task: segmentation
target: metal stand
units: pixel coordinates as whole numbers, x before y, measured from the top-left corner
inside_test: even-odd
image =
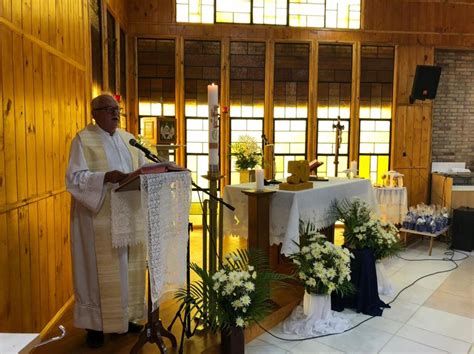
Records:
[[[191,338],[195,333],[197,328],[197,324],[193,330],[191,324],[191,317],[190,304],[183,302],[180,306],[173,319],[168,327],[168,331],[172,331],[171,330],[177,319],[181,323],[182,327],[180,342],[179,353],[183,353],[183,349],[184,337],[186,334],[186,338]],[[189,268],[190,260],[190,240],[188,237],[187,250],[187,257],[186,262],[187,266],[186,277],[186,290],[189,297],[190,291],[190,266]],[[193,224],[189,222],[188,227],[188,235],[193,229]]]
[[[163,354],[167,353],[167,349],[163,341],[163,337],[170,339],[173,347],[177,346],[176,338],[173,334],[164,328],[162,322],[159,317],[159,306],[154,312],[152,309],[151,288],[150,274],[148,270],[148,320],[143,331],[141,332],[138,340],[132,348],[129,354],[138,354],[141,348],[147,343],[156,343],[161,353]]]

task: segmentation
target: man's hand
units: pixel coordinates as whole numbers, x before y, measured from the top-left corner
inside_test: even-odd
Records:
[[[127,177],[128,177],[128,174],[122,172],[117,170],[113,170],[113,171],[106,172],[104,178],[104,183],[118,183]]]

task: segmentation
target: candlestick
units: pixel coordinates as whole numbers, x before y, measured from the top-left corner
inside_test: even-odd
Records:
[[[256,190],[259,191],[263,191],[264,189],[264,170],[262,169],[257,169],[255,170],[256,176]]]
[[[213,83],[210,85],[208,85],[208,93],[209,119],[208,124],[209,122],[209,174],[214,174],[218,173],[219,169],[218,148],[219,150],[219,135],[218,112],[218,86]]]

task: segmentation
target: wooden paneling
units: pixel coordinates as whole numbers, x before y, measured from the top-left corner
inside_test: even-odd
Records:
[[[429,178],[431,159],[431,131],[432,105],[431,101],[418,101],[414,104],[409,104],[409,97],[417,64],[432,65],[434,60],[434,52],[432,47],[412,46],[400,46],[397,48],[396,73],[397,77],[395,113],[393,134],[392,159],[391,164],[392,168],[405,174],[405,180],[407,185],[409,205],[415,205],[421,202],[428,202]]]
[[[417,32],[438,33],[470,33],[474,32],[474,23],[472,19],[474,15],[474,4],[472,1],[452,0],[433,0],[429,1],[425,0],[365,0],[365,30],[388,31]],[[445,15],[449,12],[449,16]]]
[[[69,226],[70,197],[65,191],[64,183],[70,143],[77,130],[85,125],[87,91],[90,87],[86,74],[86,59],[87,51],[84,41],[88,36],[87,1],[65,0],[2,0],[0,4],[0,35],[2,44],[0,48],[0,101],[2,105],[3,124],[0,124],[0,281],[3,285],[0,289],[0,332],[38,332],[46,324],[72,295],[72,285]]]

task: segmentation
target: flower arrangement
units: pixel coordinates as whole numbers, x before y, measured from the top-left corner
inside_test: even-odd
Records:
[[[350,281],[350,259],[352,255],[349,250],[338,247],[328,241],[325,236],[317,232],[313,224],[309,223],[305,223],[300,220],[300,235],[299,252],[290,255],[290,258],[297,267],[296,277],[302,282],[307,293],[312,294],[322,294],[329,295],[333,292],[343,295],[353,292],[353,286]]]
[[[339,202],[335,201],[332,208],[335,212],[338,219],[344,222],[345,229],[344,231],[345,245],[350,248],[355,249],[369,248],[373,249],[375,256],[377,260],[396,254],[402,250],[398,237],[398,230],[391,222],[384,222],[378,219],[372,217],[370,209],[366,203],[358,199],[356,199],[351,203],[346,200]]]
[[[252,169],[260,163],[262,152],[261,154],[261,149],[256,140],[256,139],[249,135],[241,135],[237,142],[231,144],[231,155],[236,156],[236,168],[239,170]]]
[[[190,285],[189,293],[185,288],[179,289],[175,295],[177,299],[190,305],[191,310],[194,315],[204,319],[212,330],[228,330],[235,327],[245,328],[251,321],[257,321],[265,317],[271,309],[269,302],[270,296],[270,285],[276,281],[281,281],[288,278],[284,275],[272,272],[267,267],[265,258],[261,253],[238,250],[226,257],[225,262],[219,271],[211,274],[193,262],[190,266],[200,279]]]

